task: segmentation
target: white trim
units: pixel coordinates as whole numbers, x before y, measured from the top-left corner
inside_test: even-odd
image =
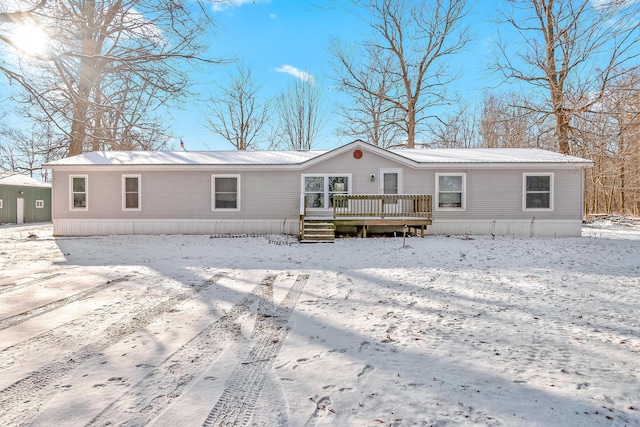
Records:
[[[211,174],[211,211],[241,211],[241,174]],[[236,208],[216,208],[215,203],[215,193],[216,195],[215,182],[216,178],[236,178]]]
[[[122,186],[121,190],[122,194],[122,203],[121,205],[122,211],[142,211],[142,185],[141,174],[122,174],[121,178]],[[135,208],[126,208],[126,193],[127,195],[126,186],[126,178],[137,178],[138,182],[137,190],[138,198],[138,206]]]
[[[346,194],[352,194],[352,189],[353,181],[351,173],[314,173],[310,174],[301,174],[301,195],[306,195],[305,186],[305,177],[323,177],[323,187],[324,203],[325,207],[319,208],[307,207],[307,211],[311,211],[315,213],[322,212],[327,212],[332,211],[333,207],[326,207],[328,203],[329,199],[329,177],[348,177],[348,184]]]
[[[69,209],[72,211],[88,211],[89,207],[89,182],[87,174],[73,174],[69,176]],[[85,182],[85,207],[74,207],[74,199],[73,182],[74,178],[84,178]]]
[[[44,200],[35,200],[35,207],[36,209],[40,209],[44,208]]]
[[[388,174],[396,173],[398,176],[398,194],[403,194],[403,168],[380,168],[378,172],[379,189],[379,194],[384,194],[384,183],[383,174],[390,173]]]
[[[434,209],[437,211],[442,211],[457,212],[466,211],[466,195],[467,191],[466,186],[466,172],[452,172],[450,173],[435,173],[435,190],[434,194],[435,198],[434,205]],[[439,176],[458,176],[462,177],[461,205],[461,207],[439,207],[439,197],[440,193],[439,188]]]
[[[360,140],[356,140],[343,146],[320,154],[299,164],[304,169],[325,161],[350,151],[358,149],[363,150],[365,157],[367,153],[372,153],[404,165],[410,167],[415,167],[419,164],[414,160],[393,152],[389,150],[378,147]]]
[[[552,172],[538,173],[524,172],[522,182],[522,211],[530,211],[534,212],[539,211],[546,211],[544,212],[554,211],[554,173]],[[528,176],[546,176],[550,177],[549,202],[549,208],[526,208],[526,198],[527,194],[526,183]]]
[[[3,199],[0,199],[0,209],[4,208],[3,207]]]

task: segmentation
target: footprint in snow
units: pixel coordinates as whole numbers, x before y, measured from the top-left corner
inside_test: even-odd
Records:
[[[358,380],[362,380],[367,378],[371,372],[375,369],[374,367],[368,364],[363,367],[363,368],[357,376]]]

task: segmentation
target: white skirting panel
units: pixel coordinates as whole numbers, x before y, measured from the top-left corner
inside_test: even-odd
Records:
[[[434,219],[432,224],[427,229],[428,234],[441,235],[485,235],[506,236],[529,237],[581,237],[581,220],[476,220],[472,221],[468,220],[455,220]]]
[[[142,234],[150,235],[169,234],[200,234],[219,235],[286,234],[299,235],[299,218],[287,218],[280,220],[118,220],[106,219],[94,220],[60,219],[53,220],[53,235],[58,236],[89,236],[93,235]]]

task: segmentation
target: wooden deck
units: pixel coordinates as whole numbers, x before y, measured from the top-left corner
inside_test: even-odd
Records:
[[[305,196],[301,196],[301,211],[300,218],[301,241],[311,241],[307,238],[311,236],[307,231],[313,229],[313,223],[323,222],[333,224],[334,228],[341,226],[355,227],[359,236],[366,237],[369,226],[388,226],[412,228],[419,231],[423,238],[426,227],[432,223],[432,195],[408,195],[333,195],[333,210],[332,215],[321,215],[307,216]],[[324,237],[323,242],[329,239]]]

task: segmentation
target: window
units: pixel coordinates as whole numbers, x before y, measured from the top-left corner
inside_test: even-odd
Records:
[[[0,199],[0,209],[3,208],[3,201],[4,200]]]
[[[240,175],[212,175],[212,182],[213,195],[212,200],[212,210],[240,210]]]
[[[553,173],[533,174],[525,173],[523,176],[523,210],[553,210]]]
[[[141,210],[141,175],[122,175],[122,210]]]
[[[334,195],[341,194],[350,194],[350,188],[349,183],[350,179],[350,175],[315,175],[311,176],[303,176],[303,191],[305,195],[306,204],[306,208],[333,209],[333,201]],[[343,207],[346,206],[347,201],[345,199],[339,206]]]
[[[88,210],[88,175],[70,175],[70,191],[71,195],[70,200],[70,209],[75,210]]]
[[[466,174],[463,173],[459,174],[436,174],[436,195],[437,199],[436,204],[436,209],[447,210],[462,210],[466,209],[465,202],[466,178]]]
[[[35,207],[38,209],[44,208],[44,200],[36,200],[35,203]]]

